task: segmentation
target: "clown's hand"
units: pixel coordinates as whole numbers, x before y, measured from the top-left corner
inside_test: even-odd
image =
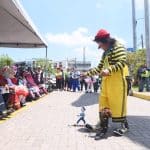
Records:
[[[103,69],[101,73],[101,76],[109,76],[110,74],[109,70],[107,69]]]

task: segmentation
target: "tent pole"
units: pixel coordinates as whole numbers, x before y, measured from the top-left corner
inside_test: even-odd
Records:
[[[47,45],[46,47],[46,61],[47,59]]]
[[[45,82],[46,84],[47,72],[47,60],[48,62],[47,57],[47,47],[46,45],[46,49],[45,62]]]

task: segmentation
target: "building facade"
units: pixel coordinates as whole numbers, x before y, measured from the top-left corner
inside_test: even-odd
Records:
[[[56,68],[60,68],[65,69],[70,68],[68,69],[74,68],[79,71],[84,72],[89,70],[90,68],[91,70],[91,62],[89,61],[76,61],[76,59],[74,60],[70,60],[58,61],[54,61],[53,63],[53,67]]]

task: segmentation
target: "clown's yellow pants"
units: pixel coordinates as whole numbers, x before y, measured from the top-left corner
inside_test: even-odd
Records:
[[[102,82],[101,91],[99,99],[99,112],[100,112],[105,108],[109,108],[111,110],[112,114],[112,121],[115,122],[121,122],[125,119],[126,115],[127,96],[127,83],[125,78],[125,74],[124,72],[120,70],[120,71],[113,73],[109,76],[105,77],[103,77]]]

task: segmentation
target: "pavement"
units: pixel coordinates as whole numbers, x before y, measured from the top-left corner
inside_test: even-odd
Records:
[[[112,133],[112,129],[120,125],[110,122],[108,134],[108,138],[103,140],[95,141],[93,137],[93,133],[87,133],[83,127],[75,127],[71,125],[75,124],[78,118],[77,116],[80,112],[80,107],[85,105],[86,111],[86,118],[87,123],[95,124],[98,119],[98,103],[97,105],[98,93],[90,93],[76,92],[54,91],[31,105],[29,105],[14,114],[12,118],[7,119],[0,123],[0,150],[101,150],[99,149],[106,150],[150,150],[150,102],[134,97],[128,96],[128,119],[130,127],[130,131],[126,135],[122,137],[115,137]]]

